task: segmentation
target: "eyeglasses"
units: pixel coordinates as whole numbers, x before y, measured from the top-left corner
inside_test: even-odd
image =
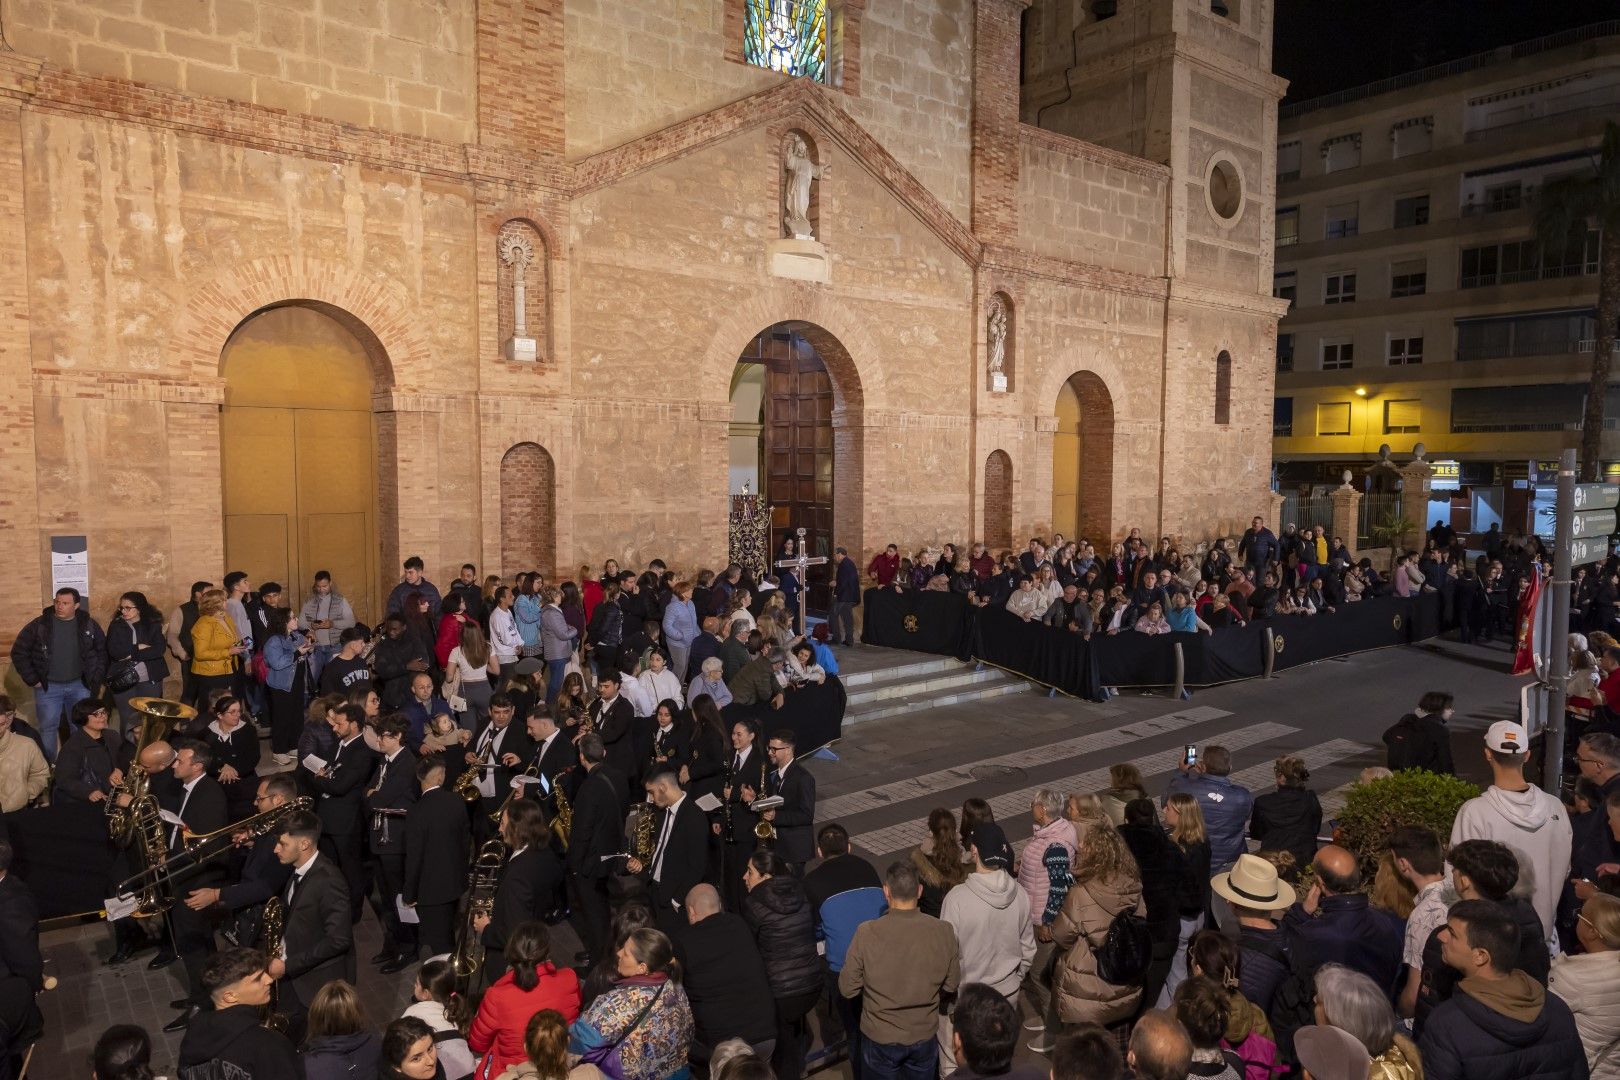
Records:
[[[789,747],[773,745],[768,745],[766,749],[770,752],[779,752],[787,750]]]

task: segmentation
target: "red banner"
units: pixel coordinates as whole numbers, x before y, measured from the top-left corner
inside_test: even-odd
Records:
[[[1538,610],[1543,591],[1542,576],[1538,570],[1532,572],[1519,602],[1518,608],[1515,656],[1511,673],[1515,676],[1536,673],[1536,648],[1535,633]]]

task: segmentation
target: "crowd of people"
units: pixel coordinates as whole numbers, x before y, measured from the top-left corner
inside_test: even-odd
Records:
[[[1451,836],[1399,829],[1376,873],[1323,835],[1322,811],[1300,759],[1278,759],[1275,791],[1253,794],[1232,781],[1231,754],[1213,744],[1180,761],[1168,790],[1151,797],[1134,768],[1117,765],[1100,793],[1039,792],[1030,809],[1031,839],[1016,853],[984,799],[930,814],[928,842],[878,873],[837,822],[816,822],[814,774],[799,762],[794,730],[721,714],[733,703],[763,711],[838,671],[836,647],[852,645],[863,575],[842,549],[834,553],[830,620],[812,635],[797,633],[804,587],[790,571],[754,580],[737,566],[680,579],[656,561],[640,574],[612,564],[554,587],[535,574],[483,582],[470,564],[442,594],[412,558],[373,633],[323,572],[296,613],[278,583],[201,582],[166,620],[140,593],[124,593],[105,633],[69,588],[18,636],[12,662],[36,695],[33,727],[0,698],[0,808],[75,801],[138,811],[145,790],[166,813],[157,863],[136,844],[122,850],[108,891],[134,880],[166,901],[161,920],[113,912],[110,963],[183,964],[186,993],[175,1002],[181,1077],[340,1076],[681,1080],[691,1072],[736,1080],[795,1079],[805,1073],[812,1019],[858,1079],[1029,1075],[1012,1061],[1022,1040],[1046,1057],[1053,1078],[1582,1076],[1620,1067],[1603,1056],[1620,1038],[1620,983],[1591,958],[1620,949],[1620,800],[1619,739],[1594,729],[1580,741],[1582,781],[1569,808],[1525,782],[1523,729],[1493,725],[1485,749],[1497,783],[1459,815]],[[1230,557],[1220,541],[1195,560],[1132,535],[1103,560],[1085,543],[1040,544],[999,564],[979,545],[902,560],[893,544],[866,565],[866,585],[962,590],[976,603],[1015,603],[1041,588],[1038,618],[1079,633],[1194,628],[1288,611],[1284,600],[1445,587],[1398,570],[1387,583],[1313,533],[1273,537],[1258,519]],[[39,983],[37,933],[27,929],[27,886],[16,880],[21,932],[0,935],[0,1022],[19,1046]],[[384,944],[370,960],[383,974],[416,970],[412,1006],[379,1033],[358,994],[354,927],[371,910]],[[1448,702],[1430,697],[1389,735],[1391,767],[1449,768]],[[122,1024],[97,1043],[95,1076],[150,1076],[149,1034]],[[197,712],[153,735],[138,702],[175,676]],[[553,957],[552,930],[568,921],[584,948]],[[236,842],[217,850],[193,842],[223,834]],[[1444,578],[1467,575],[1447,549]]]

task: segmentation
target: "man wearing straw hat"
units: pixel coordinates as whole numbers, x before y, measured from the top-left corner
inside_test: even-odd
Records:
[[[1240,989],[1246,998],[1269,1014],[1277,989],[1292,970],[1292,960],[1284,932],[1277,926],[1277,917],[1295,903],[1295,889],[1279,878],[1275,867],[1268,861],[1252,854],[1242,854],[1230,871],[1215,875],[1211,880],[1212,890],[1230,903],[1239,923],[1239,944],[1242,955]]]

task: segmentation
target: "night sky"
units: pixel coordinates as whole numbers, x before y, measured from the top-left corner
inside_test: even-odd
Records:
[[[1429,0],[1275,0],[1274,71],[1291,82],[1285,102],[1298,101],[1509,44],[1620,16],[1617,0]]]

